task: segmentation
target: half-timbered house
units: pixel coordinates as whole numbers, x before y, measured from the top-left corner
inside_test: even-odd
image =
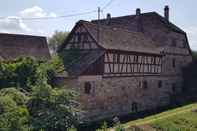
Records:
[[[182,84],[181,69],[192,61],[191,51],[187,39],[186,33],[174,24],[169,21],[169,9],[167,5],[164,10],[164,17],[155,12],[141,13],[140,9],[137,9],[135,15],[116,17],[112,18],[110,14],[108,14],[106,19],[96,20],[90,22],[86,21],[78,21],[66,40],[59,49],[60,56],[64,59],[64,63],[68,76],[60,78],[66,83],[67,87],[72,87],[81,94],[79,100],[85,113],[84,114],[86,120],[94,120],[141,111],[148,110],[168,105],[170,102],[170,96],[182,91],[181,90]]]

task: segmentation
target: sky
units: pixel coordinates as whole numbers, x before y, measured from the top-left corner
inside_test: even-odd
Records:
[[[135,13],[136,8],[141,8],[141,12],[150,12],[155,11],[163,16],[163,10],[165,5],[168,5],[170,9],[170,21],[186,31],[188,36],[190,45],[193,50],[197,50],[197,10],[196,6],[197,4],[197,0],[114,0],[109,4],[108,4],[110,0],[49,0],[1,0],[0,5],[0,32],[7,33],[16,33],[33,35],[50,36],[57,30],[62,31],[70,31],[78,20],[88,20],[97,19],[97,12],[93,12],[98,9],[98,6],[102,8],[108,5],[101,13],[101,18],[105,18],[107,13],[111,13],[112,17],[128,15],[131,15]],[[58,17],[61,16],[66,16],[76,14],[83,13],[86,12],[92,12],[88,14],[66,17]],[[36,19],[32,20],[31,18],[46,18],[50,17],[52,19]]]

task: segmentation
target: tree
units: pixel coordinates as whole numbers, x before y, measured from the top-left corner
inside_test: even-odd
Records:
[[[66,32],[62,31],[55,31],[55,33],[51,36],[53,37],[48,38],[49,47],[53,53],[57,51],[58,47],[64,42],[69,33],[70,32],[64,31]]]
[[[30,121],[32,129],[35,130],[42,130],[40,129],[48,130],[59,131],[63,131],[67,130],[73,126],[77,125],[77,118],[76,111],[73,105],[74,105],[73,100],[74,96],[73,92],[69,92],[63,89],[54,89],[52,88],[48,85],[39,85],[41,86],[34,87],[33,91],[32,96],[28,104],[28,108],[30,112],[31,117],[31,121]]]
[[[3,131],[25,131],[29,129],[28,122],[29,124],[29,113],[26,107],[25,102],[27,99],[23,93],[13,88],[9,88],[11,89],[2,89],[0,93],[0,130]]]

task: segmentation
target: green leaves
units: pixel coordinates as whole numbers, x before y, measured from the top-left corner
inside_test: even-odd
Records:
[[[35,131],[42,130],[51,130],[64,131],[73,126],[77,124],[76,113],[75,105],[76,107],[75,96],[76,96],[74,92],[65,90],[66,89],[54,88],[53,81],[55,74],[62,70],[62,64],[59,58],[57,58],[48,62],[40,62],[35,60],[31,58],[20,58],[14,61],[5,61],[0,63],[0,131],[24,131],[31,130]]]
[[[54,130],[63,131],[67,129],[73,125],[76,125],[76,121],[77,121],[75,113],[72,106],[72,95],[68,95],[71,93],[67,93],[67,91],[63,89],[53,89],[49,86],[37,86],[39,87],[35,87],[33,91],[31,100],[29,102],[29,107],[30,113],[32,117],[31,122],[33,128],[34,126],[35,130],[38,130],[42,129],[49,130]]]
[[[50,49],[54,51],[55,52],[57,50],[58,46],[59,46],[63,43],[67,36],[68,36],[69,32],[57,31],[56,30],[52,37],[51,36],[48,40]]]
[[[26,131],[28,127],[29,115],[29,113],[26,107],[21,101],[21,103],[18,101],[23,99],[18,97],[25,96],[20,92],[16,90],[12,89],[10,90],[6,90],[0,92],[0,130],[5,131]],[[25,99],[24,101],[26,101]],[[18,102],[20,103],[17,103]]]

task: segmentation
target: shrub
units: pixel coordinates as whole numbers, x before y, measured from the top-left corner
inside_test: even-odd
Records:
[[[18,106],[12,98],[8,96],[1,96],[0,99],[0,130],[5,131],[26,131],[28,128],[28,124],[29,116],[28,109],[27,111],[26,107]]]
[[[72,103],[71,99],[72,93],[66,93],[66,91],[62,89],[53,89],[49,86],[45,86],[43,85],[39,87],[34,87],[32,97],[30,101],[29,100],[28,108],[30,112],[31,116],[31,126],[34,130],[38,130],[42,129],[47,130],[53,130],[64,131],[77,124],[76,114],[74,108],[72,107]]]

